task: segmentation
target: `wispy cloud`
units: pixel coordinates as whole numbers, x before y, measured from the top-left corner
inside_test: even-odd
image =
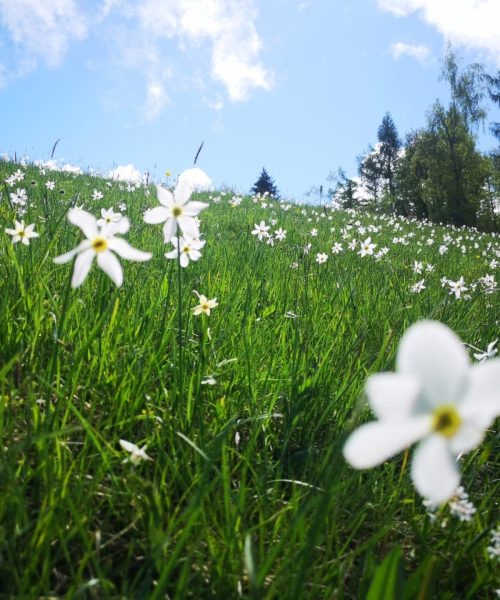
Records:
[[[484,49],[488,52],[496,63],[500,65],[500,36],[498,32],[498,25],[500,21],[500,0],[377,0],[378,5],[383,9],[399,17],[403,17],[415,12],[419,13],[427,23],[437,28],[446,40],[469,47]]]
[[[145,119],[150,121],[157,117],[163,109],[169,102],[169,98],[162,83],[157,81],[153,81],[148,84],[147,89],[146,102],[144,112]]]
[[[61,64],[71,43],[107,31],[111,35],[101,37],[107,39],[110,46],[110,59],[116,67],[135,69],[144,78],[145,92],[145,107],[143,113],[149,120],[157,116],[169,102],[165,84],[180,70],[175,68],[182,58],[196,56],[198,63],[195,67],[203,74],[204,84],[222,84],[231,103],[246,100],[257,89],[270,90],[273,85],[273,75],[263,64],[261,58],[263,44],[256,27],[257,13],[254,0],[103,0],[99,9],[91,12],[85,0],[0,0],[0,25],[8,34],[11,44],[11,53],[17,74],[31,70],[41,62],[54,68]],[[184,75],[184,86],[188,77]]]
[[[0,22],[7,30],[12,41],[19,50],[20,55],[18,63],[17,73],[28,70],[28,65],[34,69],[40,59],[48,66],[54,68],[60,65],[68,47],[71,42],[84,39],[88,33],[88,20],[78,8],[74,0],[0,0]]]
[[[416,45],[408,44],[401,42],[396,43],[392,44],[389,50],[390,54],[396,59],[400,58],[402,56],[409,56],[423,63],[427,60],[430,54],[430,50],[427,46],[423,45]]]
[[[161,53],[161,40],[175,38],[184,51],[204,45],[208,45],[211,58],[211,77],[223,84],[227,91],[230,101],[236,102],[247,99],[252,91],[258,88],[269,90],[273,84],[272,74],[264,67],[259,58],[262,47],[262,42],[255,25],[257,13],[251,0],[143,0],[137,7],[137,16],[147,40],[155,40],[157,52]]]

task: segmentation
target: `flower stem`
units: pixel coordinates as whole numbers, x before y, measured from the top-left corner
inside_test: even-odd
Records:
[[[182,268],[180,262],[180,239],[178,235],[177,240],[177,263],[178,285],[178,304],[177,308],[178,320],[178,346],[179,350],[178,373],[178,381],[177,398],[182,400],[183,394],[183,340],[182,329],[183,325],[182,314],[183,310],[182,295]]]

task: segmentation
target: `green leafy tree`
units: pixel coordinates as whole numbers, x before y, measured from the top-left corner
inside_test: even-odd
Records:
[[[396,193],[394,203],[394,208],[395,212],[407,217],[412,216],[420,219],[428,218],[428,212],[424,197],[424,192],[425,182],[428,176],[428,169],[425,163],[421,158],[419,154],[419,149],[422,142],[421,138],[422,133],[418,131],[413,131],[407,134],[404,147],[404,151],[398,163],[395,174],[395,183]]]
[[[259,177],[253,186],[251,190],[251,194],[258,194],[263,195],[267,193],[270,196],[274,198],[278,198],[279,196],[278,190],[272,177],[271,178],[264,167]]]
[[[374,207],[377,205],[383,191],[382,166],[382,161],[379,150],[370,146],[366,154],[358,157],[358,173],[360,178],[360,182],[370,201],[369,203]]]

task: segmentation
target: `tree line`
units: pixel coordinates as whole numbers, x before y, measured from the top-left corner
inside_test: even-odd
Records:
[[[499,144],[497,148],[487,153],[481,153],[477,147],[478,132],[485,124],[487,116],[486,102],[490,101],[500,108],[500,71],[495,75],[486,74],[483,64],[474,64],[462,67],[456,53],[449,47],[443,62],[441,78],[449,85],[450,99],[448,106],[437,100],[428,111],[426,124],[423,128],[410,131],[402,141],[390,113],[386,113],[378,130],[378,142],[358,158],[358,177],[348,178],[341,167],[329,180],[334,184],[329,191],[329,196],[345,208],[362,207],[370,210],[380,210],[457,226],[471,226],[487,231],[499,231],[500,226],[500,123],[491,123],[489,127]]]

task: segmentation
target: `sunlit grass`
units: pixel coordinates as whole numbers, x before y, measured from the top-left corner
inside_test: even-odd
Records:
[[[0,592],[7,597],[248,598],[361,598],[381,592],[379,581],[384,580],[386,598],[487,598],[494,594],[497,564],[487,555],[491,531],[497,525],[498,469],[498,435],[491,431],[482,445],[462,460],[463,482],[477,510],[471,522],[461,522],[444,508],[433,522],[411,484],[406,454],[366,473],[351,470],[342,459],[342,444],[356,425],[370,417],[363,400],[363,387],[369,373],[393,369],[397,345],[407,327],[422,317],[444,321],[466,342],[482,349],[498,337],[500,313],[499,293],[485,294],[478,285],[468,300],[456,300],[440,282],[442,276],[471,283],[494,271],[488,266],[500,245],[497,237],[406,223],[399,225],[367,215],[293,206],[287,211],[271,201],[266,208],[246,197],[237,208],[229,205],[230,193],[215,204],[207,193],[198,198],[211,204],[200,216],[205,245],[200,259],[178,273],[176,260],[167,260],[160,226],[144,224],[142,213],[157,204],[155,188],[131,190],[87,175],[77,177],[28,167],[22,184],[30,199],[24,219],[40,235],[27,245],[15,244],[7,233],[0,234],[2,293],[0,297],[0,482]],[[75,247],[82,234],[65,219],[70,206],[81,206],[98,217],[101,208],[117,208],[123,201],[132,226],[125,237],[133,246],[154,254],[148,263],[124,262],[124,285],[119,289],[94,265],[80,289],[70,288],[72,265],[54,265],[53,258]],[[381,261],[348,250],[339,230],[352,225],[352,238],[391,248]],[[273,219],[288,233],[272,247],[250,234],[256,224]],[[2,231],[13,227],[16,214],[8,199],[12,188],[3,185],[0,212]],[[127,462],[119,439],[146,447],[152,461]],[[199,300],[194,291],[218,302],[210,315],[192,315]],[[402,567],[407,580],[404,597],[386,582]],[[463,239],[441,256],[437,248],[446,234]],[[434,271],[418,275],[412,271],[415,259],[434,265]],[[357,222],[381,226],[380,231],[358,235]],[[0,162],[1,182],[19,166]],[[426,290],[411,294],[410,287],[425,276]],[[394,243],[392,238],[410,233],[409,246]],[[332,256],[332,244],[341,241],[345,250]],[[314,260],[319,251],[330,255],[323,265]],[[103,199],[92,200],[93,189],[102,191]],[[45,188],[48,179],[55,181],[55,190]]]

